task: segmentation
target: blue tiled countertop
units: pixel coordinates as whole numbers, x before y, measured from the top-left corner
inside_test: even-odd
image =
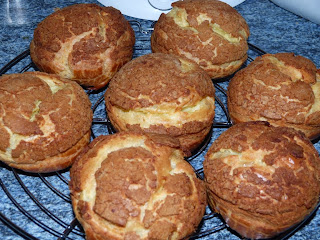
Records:
[[[0,221],[0,240],[18,239],[59,239],[59,234],[70,224],[69,220],[74,218],[68,199],[65,199],[68,194],[67,184],[68,172],[62,172],[59,177],[60,181],[55,180],[58,176],[25,174],[19,172],[15,172],[3,165],[0,165],[0,184],[6,188],[0,188],[0,219],[4,220],[7,218],[26,232],[24,237],[15,231],[4,221]],[[307,57],[311,60],[320,68],[320,25],[316,24],[298,16],[279,7],[268,0],[247,0],[235,7],[249,24],[251,34],[249,38],[250,43],[269,53],[290,52]],[[28,48],[33,35],[33,31],[39,22],[53,12],[55,8],[60,8],[77,3],[85,3],[90,1],[61,0],[57,1],[41,0],[26,1],[18,0],[6,0],[0,2],[0,68]],[[292,235],[289,239],[306,239],[311,240],[320,238],[320,210],[318,210],[305,225]],[[241,239],[227,229],[222,229],[200,239]],[[137,20],[142,24],[142,28],[147,29],[152,25],[152,21],[126,17],[130,20]],[[69,235],[69,239],[84,239],[81,229],[76,227],[76,233]],[[14,205],[3,189],[7,189],[23,209],[19,209]],[[51,221],[50,212],[57,213],[61,218],[53,220],[52,224],[47,222]],[[212,141],[225,129],[213,130]],[[146,44],[145,53],[150,53],[149,42],[145,41],[141,44]],[[46,204],[44,209],[39,208],[36,201]],[[43,229],[42,224],[51,226],[53,230]],[[17,181],[22,181],[27,189],[23,189]],[[316,142],[315,146],[320,153],[320,143]],[[56,189],[62,192],[59,197],[51,197],[58,195]],[[15,68],[11,68],[8,73],[15,72]],[[30,193],[37,201],[30,199]],[[150,33],[143,36],[148,39]],[[23,210],[27,208],[27,213],[23,214]],[[39,222],[31,221],[35,217]],[[90,3],[99,3],[95,0]],[[201,163],[202,159],[197,160]],[[60,186],[61,181],[64,185]]]

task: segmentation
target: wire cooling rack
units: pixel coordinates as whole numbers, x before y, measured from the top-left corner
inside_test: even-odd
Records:
[[[19,236],[25,239],[60,239],[84,240],[85,236],[84,232],[73,213],[68,185],[69,179],[69,169],[49,174],[40,174],[26,173],[8,166],[0,162],[0,184],[3,191],[0,191],[1,203],[0,220]],[[203,145],[198,149],[194,155],[186,159],[194,168],[199,177],[203,177],[202,165],[203,157],[211,143],[227,128],[232,125],[226,106],[226,89],[229,79],[222,79],[215,84],[216,92],[216,114],[212,129]],[[205,215],[197,231],[188,239],[239,239],[240,237],[227,226],[219,215],[213,212],[207,207]],[[114,131],[107,117],[104,105],[103,92],[86,91],[92,103],[92,107],[94,114],[92,126],[92,139],[99,135],[113,134]],[[134,58],[146,54],[151,53],[150,38],[153,28],[153,23],[151,22],[149,27],[143,27],[139,21],[131,20],[130,22],[135,31],[136,39],[136,43],[134,47]],[[5,65],[0,71],[0,75],[12,73],[19,73],[37,70],[31,60],[29,50],[26,50]],[[258,56],[266,52],[249,43],[248,59],[245,65],[252,61]],[[314,215],[315,211],[301,223],[280,236],[276,239],[287,239],[293,234],[307,221]]]

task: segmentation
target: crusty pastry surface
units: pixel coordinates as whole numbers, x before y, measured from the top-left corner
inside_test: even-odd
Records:
[[[245,68],[237,73],[231,80],[228,87],[228,108],[232,119],[234,123],[248,121],[267,121],[278,126],[287,126],[295,128],[302,131],[311,139],[318,137],[320,133],[320,78],[319,71],[314,64],[308,59],[302,56],[298,56],[291,53],[279,53],[275,54],[266,54],[257,58]]]
[[[105,95],[105,99],[108,115],[114,127],[119,131],[127,131],[150,132],[175,137],[179,139],[182,147],[186,154],[190,154],[203,140],[210,130],[212,125],[215,111],[214,100],[215,89],[209,76],[196,64],[187,59],[169,54],[159,53],[152,53],[135,59],[125,65],[115,76],[111,81]]]
[[[221,214],[229,226],[243,236],[251,239],[272,237],[303,220],[315,207],[319,200],[320,192],[320,161],[318,153],[308,138],[302,133],[291,128],[281,127],[275,127],[266,122],[248,122],[235,125],[220,135],[210,148],[205,157],[204,164],[204,172],[206,184],[208,191],[209,203],[213,209]]]
[[[131,60],[133,52],[133,46],[135,42],[135,38],[133,30],[129,23],[124,17],[119,10],[111,7],[105,7],[94,4],[76,4],[58,10],[50,15],[40,22],[34,32],[34,37],[30,45],[30,53],[33,61],[39,69],[45,72],[58,74],[64,78],[71,79],[88,88],[97,89],[104,87],[123,64]]]
[[[248,26],[244,18],[233,8],[226,3],[214,0],[188,0],[186,1],[179,1],[172,3],[172,10],[166,14],[162,14],[155,25],[151,38],[151,46],[153,52],[158,52],[171,53],[186,57],[194,61],[207,71],[211,78],[220,78],[230,75],[240,68],[247,58],[247,51],[248,49],[247,40],[250,35]]]
[[[156,239],[182,239],[195,231],[203,216],[206,205],[206,195],[203,181],[197,178],[190,164],[184,160],[181,150],[175,147],[162,139],[158,140],[156,136],[148,136],[130,132],[120,132],[112,135],[100,136],[93,140],[84,152],[77,159],[70,171],[70,187],[73,207],[77,218],[84,228],[87,240],[100,239],[112,239],[116,240],[131,239],[139,240]]]
[[[89,143],[90,137],[90,128],[92,120],[92,115],[91,104],[87,95],[77,83],[63,79],[55,75],[38,72],[26,72],[28,73],[3,75],[0,79],[0,160],[13,167],[32,172],[47,172],[56,171],[70,166],[83,147]]]

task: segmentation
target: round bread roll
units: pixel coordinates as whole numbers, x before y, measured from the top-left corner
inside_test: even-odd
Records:
[[[209,204],[216,212],[220,213],[230,227],[246,238],[255,239],[272,237],[299,223],[309,215],[318,203],[320,194],[320,161],[318,153],[308,138],[301,132],[291,128],[283,127],[275,127],[266,122],[254,122],[240,123],[233,126],[220,135],[207,152],[203,165],[206,184],[208,191]]]
[[[187,157],[201,144],[210,131],[213,122],[215,111],[215,90],[212,82],[209,76],[196,64],[187,59],[173,55],[161,53],[152,53],[137,58],[131,61],[121,68],[111,81],[105,95],[105,102],[108,116],[111,122],[117,131],[130,131],[154,133],[162,135],[166,135],[179,139],[182,148]]]
[[[186,57],[194,61],[198,64],[214,79],[224,77],[230,75],[240,68],[247,58],[247,53],[248,47],[247,40],[250,34],[248,26],[244,18],[233,8],[226,3],[214,0],[186,0],[172,3],[172,10],[166,14],[163,13],[155,25],[151,38],[151,46],[153,52],[171,53]]]
[[[56,11],[40,22],[34,32],[34,37],[30,45],[30,51],[31,59],[40,70],[45,72],[58,74],[62,77],[73,80],[90,89],[99,89],[105,86],[122,65],[131,60],[133,52],[133,46],[135,42],[135,38],[133,30],[129,23],[124,17],[119,10],[109,7],[102,7],[95,4],[75,4]]]
[[[91,104],[87,95],[77,83],[63,79],[56,75],[37,72],[28,72],[20,74],[3,75],[0,80],[0,160],[12,167],[20,169],[29,172],[36,172],[40,173],[57,171],[65,168],[71,165],[77,156],[89,142],[90,138],[90,130],[92,119],[92,115]]]
[[[232,121],[236,123],[250,121],[267,121],[276,126],[288,126],[304,132],[310,139],[314,139],[320,135],[320,78],[315,65],[307,58],[300,56],[296,56],[292,53],[279,53],[275,54],[266,54],[257,58],[245,68],[236,73],[229,83],[228,90],[228,108]]]
[[[77,218],[84,228],[87,240],[104,239],[122,240],[127,239],[137,239],[141,240],[154,239],[182,239],[195,231],[204,214],[206,205],[206,194],[203,181],[197,178],[190,164],[184,160],[182,153],[171,140],[159,139],[154,136],[149,136],[131,132],[123,132],[105,136],[102,135],[94,139],[83,153],[77,159],[70,171],[70,186],[73,208]]]

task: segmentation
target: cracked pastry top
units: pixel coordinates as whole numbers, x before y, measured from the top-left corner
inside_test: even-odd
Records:
[[[40,70],[49,73],[55,73],[65,78],[73,80],[86,87],[92,89],[100,89],[106,85],[123,64],[131,60],[133,52],[133,46],[135,42],[135,38],[133,30],[129,23],[124,17],[119,10],[112,7],[105,7],[94,4],[75,4],[56,11],[40,22],[34,31],[34,36],[30,46],[30,51],[31,59]]]
[[[205,71],[200,68],[197,64],[185,58],[169,54],[159,53],[152,53],[137,58],[124,65],[111,81],[105,94],[105,102],[108,116],[111,122],[117,131],[130,131],[154,133],[173,137],[179,139],[182,148],[186,155],[190,155],[203,141],[210,131],[213,122],[215,111],[215,90],[212,81]]]
[[[228,107],[231,119],[235,123],[249,121],[267,121],[276,126],[288,126],[302,131],[311,139],[318,137],[320,133],[320,78],[319,71],[314,64],[308,59],[302,56],[298,56],[291,53],[278,53],[276,54],[266,54],[258,57],[245,68],[236,73],[229,83],[228,90]]]
[[[90,138],[90,128],[92,120],[92,115],[91,104],[87,95],[77,83],[63,79],[57,76],[39,72],[28,72],[20,74],[13,74],[3,75],[0,80],[0,160],[13,167],[29,172],[51,172],[63,169],[71,165],[84,146],[88,145]]]
[[[315,208],[319,200],[320,192],[320,161],[318,153],[308,138],[302,133],[292,128],[282,127],[275,127],[266,122],[252,122],[240,123],[233,126],[220,135],[207,152],[203,165],[206,185],[208,190],[209,205],[222,215],[228,225],[243,236],[250,239],[271,238],[295,225],[305,219]]]
[[[247,58],[247,53],[248,47],[247,40],[250,34],[248,26],[244,18],[233,8],[226,3],[214,0],[186,0],[172,3],[172,10],[166,14],[162,13],[155,25],[151,38],[151,46],[153,52],[171,53],[186,57],[194,61],[202,67],[213,79],[220,78],[230,75],[240,68]]]
[[[112,239],[116,240],[129,239],[141,240],[154,239],[169,239],[174,240],[182,239],[195,231],[203,216],[206,206],[206,194],[203,181],[196,177],[192,167],[184,158],[181,151],[174,142],[159,138],[155,135],[146,135],[130,132],[121,132],[106,136],[102,135],[94,139],[85,150],[77,159],[70,171],[70,186],[73,209],[77,218],[83,226],[87,240],[100,239]]]

